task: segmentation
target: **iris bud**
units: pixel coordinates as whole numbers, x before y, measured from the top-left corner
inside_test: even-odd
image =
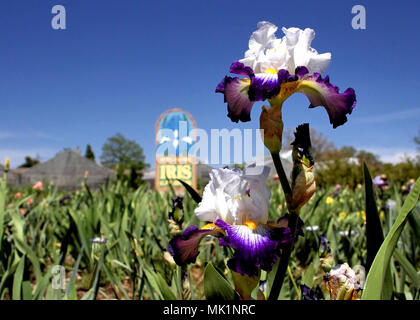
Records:
[[[7,172],[9,171],[10,165],[10,159],[8,158],[5,159],[5,164],[4,171]]]
[[[282,137],[283,129],[282,112],[281,107],[272,107],[268,108],[263,105],[262,110],[260,117],[260,127],[264,144],[271,153],[279,153],[281,149],[282,145]]]
[[[293,210],[299,210],[303,205],[307,203],[316,191],[316,186],[315,179],[314,175],[312,171],[314,166],[307,167],[303,162],[296,177],[292,182],[292,195],[293,195],[291,204],[290,209]]]

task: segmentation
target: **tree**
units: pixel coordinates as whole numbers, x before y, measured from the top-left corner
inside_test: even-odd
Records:
[[[32,158],[30,156],[26,156],[25,158],[25,162],[21,165],[20,164],[19,168],[28,168],[32,167],[36,165],[40,162],[38,159]]]
[[[85,156],[86,158],[91,160],[94,161],[95,161],[95,155],[89,143],[86,147]]]
[[[118,179],[128,183],[131,187],[136,188],[142,183],[142,170],[149,165],[145,163],[145,157],[143,153],[143,149],[133,140],[129,140],[120,133],[117,134],[107,139],[102,148],[102,154],[100,158],[103,165],[116,169],[116,174]]]
[[[102,148],[102,154],[100,158],[103,165],[114,168],[118,165],[125,165],[126,167],[130,167],[132,163],[144,163],[145,157],[143,153],[143,149],[133,140],[129,140],[120,133],[117,134],[107,139],[105,143]]]

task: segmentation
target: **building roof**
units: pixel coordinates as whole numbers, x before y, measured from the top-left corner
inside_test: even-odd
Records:
[[[82,156],[79,150],[71,150],[69,149],[59,153],[53,158],[28,169],[22,173],[22,184],[31,184],[39,181],[52,182],[56,187],[67,189],[73,189],[78,187],[83,180],[86,170],[88,173],[88,185],[95,188],[105,183],[110,178],[113,176],[113,172],[109,169],[102,166],[93,161]]]

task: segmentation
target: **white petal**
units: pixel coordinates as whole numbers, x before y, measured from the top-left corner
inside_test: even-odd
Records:
[[[292,47],[294,47],[298,41],[299,38],[302,31],[301,29],[293,27],[291,28],[287,28],[283,27],[282,30],[283,31],[285,35],[284,39],[286,42],[287,46]]]
[[[310,57],[309,61],[308,66],[307,66],[310,73],[314,73],[317,72],[322,74],[323,73],[327,70],[330,64],[331,60],[331,53],[327,53],[321,54],[313,53]]]
[[[302,32],[301,32],[298,40],[294,48],[294,61],[295,67],[303,66],[307,67],[309,63],[311,51],[309,50],[310,46],[311,43],[315,36],[315,34],[314,30],[307,28]]]
[[[278,28],[278,27],[269,22],[265,21],[263,21],[258,23],[258,30],[254,31],[250,38],[249,43],[249,49],[254,52],[256,53],[260,51],[265,49],[266,45],[271,41],[275,39],[275,35],[274,35]]]

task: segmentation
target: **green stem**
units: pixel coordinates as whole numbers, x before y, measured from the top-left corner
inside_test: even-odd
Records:
[[[301,298],[301,294],[299,288],[298,288],[295,280],[292,273],[290,266],[288,266],[287,269],[288,273],[294,287],[298,297],[298,300],[302,299]]]
[[[279,153],[271,153],[272,158],[281,184],[286,198],[287,203],[291,200],[292,195],[292,191],[289,182],[282,165],[280,158]]]
[[[287,245],[282,251],[279,264],[274,280],[272,288],[269,295],[268,300],[277,300],[281,290],[284,280],[286,271],[288,266],[291,253],[293,249],[293,242]],[[297,220],[298,216],[296,212],[291,212],[289,218],[289,227],[293,235],[295,234],[296,230]]]
[[[288,266],[289,261],[291,253],[293,249],[293,242],[286,245],[286,247],[282,250],[279,263],[273,284],[272,288],[269,295],[268,300],[277,300],[280,293]],[[285,195],[287,204],[289,204],[292,199],[292,191],[288,180],[281,162],[280,157],[278,153],[272,153],[271,155],[281,184]],[[291,211],[289,209],[289,219],[288,226],[291,231],[293,236],[295,236],[298,218],[297,212]]]

